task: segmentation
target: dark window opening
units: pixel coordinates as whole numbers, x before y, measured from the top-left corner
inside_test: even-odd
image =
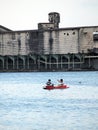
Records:
[[[98,41],[98,34],[93,34],[93,39],[94,41]]]
[[[75,35],[75,32],[73,32],[73,35]]]
[[[13,33],[12,36],[12,40],[15,40],[15,33]]]

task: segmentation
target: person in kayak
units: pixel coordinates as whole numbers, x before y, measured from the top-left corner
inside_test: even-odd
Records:
[[[59,79],[61,80],[57,80],[59,83],[58,87],[59,86],[60,86],[64,85],[63,80],[64,79]]]
[[[51,79],[48,79],[47,83],[45,84],[48,86],[53,86],[53,83],[52,85]]]

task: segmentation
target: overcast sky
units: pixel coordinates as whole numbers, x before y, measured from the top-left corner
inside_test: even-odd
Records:
[[[48,22],[48,13],[52,12],[56,12],[60,13],[60,23],[59,27],[62,28],[70,27],[87,26],[98,26],[98,0],[0,0],[0,25],[1,25],[13,30],[28,30],[37,29],[38,27],[37,28],[38,23],[44,22]]]

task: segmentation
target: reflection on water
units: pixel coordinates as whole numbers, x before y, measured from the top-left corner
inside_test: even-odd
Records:
[[[38,73],[40,72],[34,73],[0,73],[0,130],[98,130],[98,82],[97,78],[98,76],[98,72],[94,71],[96,72],[44,72]],[[52,90],[50,91],[42,89],[46,82],[49,77],[55,83],[53,84],[57,84],[57,79],[63,78],[66,84],[70,87],[69,89],[61,90]]]

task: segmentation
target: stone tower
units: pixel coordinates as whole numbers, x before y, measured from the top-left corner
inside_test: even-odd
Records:
[[[48,14],[49,22],[54,24],[54,28],[59,28],[60,18],[60,14],[56,12],[52,12]]]

